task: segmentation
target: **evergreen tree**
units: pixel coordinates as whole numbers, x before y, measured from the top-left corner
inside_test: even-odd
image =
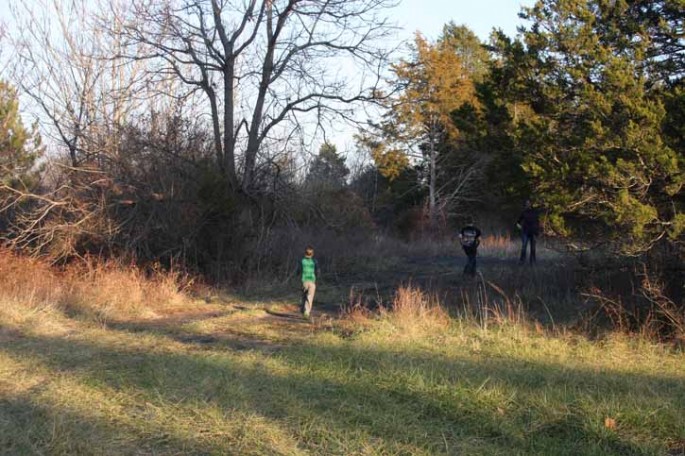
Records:
[[[35,163],[40,154],[40,138],[35,129],[27,130],[24,126],[20,116],[18,99],[16,90],[5,82],[0,81],[0,180],[4,185],[24,190],[33,187],[37,179],[37,172],[34,168]]]
[[[449,171],[443,166],[445,157],[456,147],[459,133],[454,123],[450,122],[450,113],[466,102],[474,100],[474,85],[469,73],[464,67],[457,51],[457,39],[453,37],[431,43],[417,33],[410,59],[404,59],[391,68],[396,78],[392,81],[398,95],[392,100],[384,120],[377,128],[380,138],[372,138],[365,141],[371,149],[374,160],[384,177],[397,178],[413,159],[425,165],[421,183],[428,188],[428,215],[431,229],[435,231],[439,204],[447,201],[441,196],[448,193],[442,183],[450,180]]]
[[[488,71],[488,64],[490,60],[490,55],[487,49],[483,44],[475,33],[465,25],[457,25],[451,21],[443,27],[443,32],[438,42],[443,44],[454,50],[460,61],[462,69],[467,73],[469,78],[475,83],[482,82]]]
[[[317,189],[326,189],[331,190],[340,189],[345,186],[349,170],[345,163],[345,158],[338,154],[336,146],[326,142],[320,146],[319,154],[314,159],[311,164],[307,178],[307,185],[311,186]]]
[[[673,121],[682,110],[683,97],[673,97],[673,92],[663,87],[663,71],[674,71],[657,55],[667,49],[668,40],[660,37],[647,19],[654,9],[635,5],[646,3],[620,0],[539,0],[534,7],[525,9],[521,16],[533,24],[523,34],[522,41],[512,41],[500,34],[494,43],[499,57],[487,86],[502,98],[489,108],[506,109],[505,122],[511,151],[503,151],[499,163],[508,161],[519,166],[527,181],[520,189],[529,187],[548,212],[548,227],[566,235],[575,228],[602,225],[627,252],[641,251],[666,235],[678,236],[682,208],[675,204],[684,188],[683,156],[675,134],[668,135],[663,128],[678,129]],[[674,72],[665,77],[671,86],[682,74]],[[660,0],[662,7],[675,6],[674,2]],[[669,100],[672,105],[668,114],[666,107]]]

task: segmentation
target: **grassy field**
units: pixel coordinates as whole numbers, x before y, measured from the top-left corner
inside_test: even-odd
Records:
[[[425,275],[438,275],[427,264],[441,265],[440,258],[393,264],[396,269],[418,267],[414,286],[403,286],[372,313],[354,305],[359,295],[349,292],[355,284],[329,279],[321,284],[314,320],[303,320],[296,313],[297,295],[290,286],[252,287],[250,292],[195,297],[180,290],[188,280],[161,274],[153,277],[131,270],[95,270],[88,274],[56,273],[40,264],[5,255],[0,271],[0,454],[33,454],[182,455],[189,454],[284,455],[423,455],[446,454],[468,455],[525,454],[556,455],[685,455],[685,353],[679,348],[613,333],[593,340],[565,328],[529,322],[517,298],[488,298],[489,312],[449,306],[451,288],[459,296],[478,296],[505,265],[495,262],[483,264],[487,276],[482,280],[455,285],[458,276],[446,273],[438,292],[428,294]],[[530,287],[533,294],[550,285],[545,275]]]

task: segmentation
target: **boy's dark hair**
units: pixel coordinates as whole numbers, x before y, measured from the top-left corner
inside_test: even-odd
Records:
[[[305,257],[312,257],[314,254],[314,250],[312,246],[310,245],[308,245],[305,249]]]

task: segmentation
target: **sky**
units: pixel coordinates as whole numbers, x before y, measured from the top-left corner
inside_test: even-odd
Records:
[[[392,17],[403,29],[404,38],[409,39],[417,29],[429,38],[435,39],[439,34],[443,25],[451,20],[459,25],[464,24],[470,28],[483,40],[487,39],[493,27],[502,28],[508,35],[513,36],[520,21],[517,15],[522,5],[531,6],[535,0],[401,0],[399,6],[392,11]],[[0,0],[0,20],[5,21],[10,18],[9,9],[10,4],[29,3],[33,0]]]
[[[400,5],[393,11],[392,16],[402,28],[406,38],[410,39],[414,32],[418,30],[427,38],[436,39],[442,30],[443,25],[453,20],[457,25],[466,25],[478,35],[481,40],[487,40],[493,28],[500,28],[508,35],[513,37],[516,33],[516,28],[521,22],[517,15],[522,6],[532,6],[535,0],[401,0]]]
[[[389,12],[391,21],[401,28],[397,34],[398,42],[403,40],[411,41],[415,32],[419,31],[426,37],[431,40],[438,38],[444,25],[451,21],[458,25],[467,25],[483,42],[487,40],[493,28],[501,28],[508,36],[516,36],[516,27],[521,24],[521,19],[517,16],[522,6],[532,6],[535,0],[400,0],[399,5]],[[11,16],[9,9],[10,5],[17,6],[24,4],[31,4],[37,0],[0,0],[0,22],[11,22]],[[339,136],[346,136],[349,140],[350,134],[344,133]],[[351,145],[345,144],[342,149],[347,149]]]

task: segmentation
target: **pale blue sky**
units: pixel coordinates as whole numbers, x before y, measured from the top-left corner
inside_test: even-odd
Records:
[[[458,25],[465,24],[477,34],[482,40],[486,40],[493,28],[501,28],[508,35],[513,37],[516,33],[516,28],[521,22],[517,15],[522,6],[530,6],[534,5],[534,0],[402,0],[392,15],[399,25],[403,27],[408,40],[417,29],[428,38],[434,39],[438,37],[444,24],[452,20]]]
[[[401,0],[400,4],[394,9],[389,11],[390,19],[402,28],[397,34],[398,42],[402,40],[412,41],[414,32],[419,31],[432,41],[438,37],[446,23],[453,21],[458,25],[465,24],[485,42],[493,28],[500,28],[508,35],[513,37],[516,33],[516,27],[522,23],[517,15],[522,6],[532,6],[536,0]],[[9,5],[31,4],[36,0],[0,0],[0,22],[10,22]],[[0,57],[2,52],[0,48]]]
[[[508,35],[513,36],[520,21],[517,15],[522,5],[531,6],[535,0],[402,0],[400,4],[392,13],[392,17],[404,30],[403,34],[408,40],[417,29],[429,38],[436,38],[439,34],[443,25],[451,20],[458,24],[467,24],[481,39],[486,40],[493,27],[502,28]],[[9,4],[31,3],[32,0],[0,0],[0,17],[4,21],[9,18]]]

